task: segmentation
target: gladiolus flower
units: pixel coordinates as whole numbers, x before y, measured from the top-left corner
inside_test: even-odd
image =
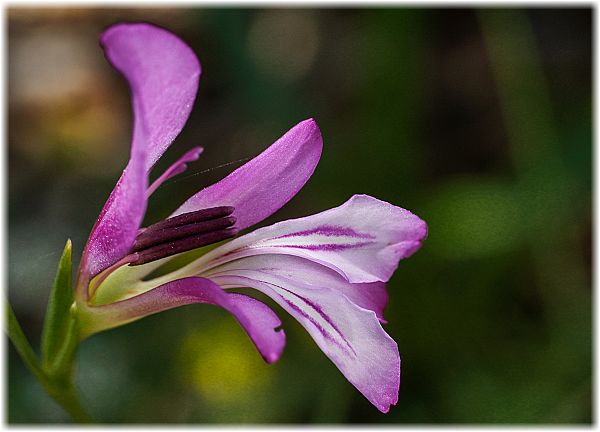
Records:
[[[229,288],[252,288],[266,294],[297,319],[350,382],[383,413],[397,402],[400,379],[400,360],[397,345],[381,327],[387,296],[385,285],[400,261],[417,251],[426,235],[426,224],[411,212],[366,195],[356,195],[340,206],[311,216],[284,221],[251,232],[217,246],[196,260],[172,272],[147,280],[151,273],[178,254],[231,238],[274,213],[292,198],[310,178],[322,153],[322,136],[314,119],[299,122],[265,151],[218,182],[201,190],[182,204],[168,219],[141,229],[148,198],[163,182],[187,169],[187,164],[199,158],[201,147],[188,151],[150,185],[149,172],[179,133],[190,113],[198,88],[200,65],[192,50],[175,35],[149,24],[118,24],[105,31],[100,40],[110,63],[125,76],[131,88],[134,120],[130,160],[93,227],[80,264],[75,294],[80,338],[172,308],[193,303],[210,303],[228,310],[238,320],[268,364],[278,360],[286,342],[279,318],[267,305],[245,294],[229,292]]]

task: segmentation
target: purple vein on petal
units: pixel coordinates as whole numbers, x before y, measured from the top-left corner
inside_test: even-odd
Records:
[[[333,252],[354,249],[358,249],[375,244],[375,241],[366,241],[349,244],[347,243],[325,243],[303,244],[268,244],[264,245],[258,244],[248,245],[244,245],[240,247],[226,252],[222,254],[221,258],[235,255],[245,250],[256,249],[285,248],[304,249],[314,251]],[[279,239],[284,237],[273,238],[275,239]]]
[[[352,249],[358,249],[367,246],[375,244],[375,242],[361,242],[350,244],[343,244],[331,243],[317,244],[295,245],[291,245],[287,244],[274,246],[277,247],[302,249],[314,251],[331,252],[337,252]],[[271,245],[266,247],[272,247]]]
[[[312,229],[290,233],[275,237],[272,239],[278,239],[294,237],[304,237],[312,235],[321,235],[329,237],[346,237],[366,239],[376,239],[373,235],[366,233],[360,233],[348,227],[335,226],[331,225],[323,225]]]
[[[344,346],[327,332],[315,319],[308,314],[300,307],[284,297],[281,298],[292,308],[312,323],[326,339],[334,343],[349,354],[350,354],[350,350],[355,358],[357,353],[336,325],[322,310],[318,305],[286,288],[265,282],[268,285],[272,286],[276,290],[282,290],[295,297],[304,303],[313,310],[326,322],[330,325],[344,342],[346,346]]]

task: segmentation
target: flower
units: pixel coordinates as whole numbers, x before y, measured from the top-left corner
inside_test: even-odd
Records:
[[[223,243],[192,262],[166,274],[151,279],[150,274],[179,253],[231,238],[277,211],[297,193],[313,173],[322,151],[322,136],[314,119],[301,121],[265,151],[217,183],[203,189],[188,199],[167,220],[140,229],[149,196],[166,180],[186,170],[187,163],[196,160],[203,149],[198,147],[189,151],[148,186],[149,171],[179,133],[191,112],[200,76],[200,64],[191,49],[172,33],[149,24],[117,24],[104,32],[100,41],[111,64],[124,75],[130,85],[135,119],[130,160],[93,227],[82,256],[75,293],[80,339],[170,308],[193,303],[215,304],[231,312],[243,327],[267,363],[278,360],[286,342],[279,318],[263,303],[244,294],[228,292],[229,288],[252,288],[266,294],[301,323],[323,351],[358,390],[383,413],[397,402],[400,377],[400,360],[397,345],[381,327],[387,296],[385,285],[402,259],[417,251],[426,235],[426,224],[411,212],[366,195],[356,195],[340,206],[311,216],[276,223]]]

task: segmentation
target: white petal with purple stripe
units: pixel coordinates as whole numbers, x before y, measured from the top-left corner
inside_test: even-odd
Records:
[[[289,278],[265,268],[260,268],[260,262],[251,257],[241,259],[234,264],[222,266],[208,278],[224,287],[250,287],[258,290],[271,297],[304,327],[322,350],[333,362],[350,382],[372,403],[383,412],[387,412],[390,406],[397,402],[400,379],[400,359],[397,345],[383,329],[374,312],[358,306],[347,297],[333,288],[310,284],[305,281],[318,281],[320,269],[329,271],[322,266],[309,264],[303,269],[307,280]],[[302,268],[302,261],[307,261],[298,257],[296,264]]]
[[[262,228],[234,240],[212,251],[182,270],[180,274],[200,274],[218,265],[244,257],[267,254],[285,254],[305,258],[331,268],[353,283],[385,281],[389,280],[400,260],[409,256],[419,248],[427,232],[426,224],[420,219],[409,211],[366,195],[355,195],[343,205],[312,216],[280,222],[268,227]]]

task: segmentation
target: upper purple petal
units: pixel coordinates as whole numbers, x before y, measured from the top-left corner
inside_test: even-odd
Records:
[[[200,273],[224,263],[248,256],[268,254],[284,254],[302,257],[328,267],[342,275],[351,283],[375,282],[385,282],[390,278],[397,267],[399,260],[407,257],[418,250],[427,233],[426,223],[409,211],[366,195],[356,195],[341,206],[307,217],[280,222],[260,229],[235,239],[206,254],[182,272],[187,274]]]
[[[84,273],[93,275],[116,262],[128,253],[144,216],[146,205],[145,193],[148,181],[148,171],[163,153],[180,131],[189,116],[197,90],[200,68],[198,61],[191,49],[176,36],[163,29],[147,24],[138,23],[113,25],[101,35],[101,40],[106,56],[113,66],[125,76],[131,88],[134,122],[130,160],[122,175],[95,223],[84,251],[81,268]]]
[[[194,211],[204,208],[222,206],[235,206],[234,216],[237,220],[236,227],[243,229],[261,221],[279,209],[293,197],[308,180],[314,171],[321,155],[322,141],[320,130],[312,118],[296,125],[262,153],[217,183],[206,188],[194,195],[175,211],[173,215]]]
[[[146,167],[148,171],[167,149],[182,129],[189,116],[197,93],[201,67],[195,54],[179,37],[164,29],[146,23],[117,24],[106,30],[101,37],[101,43],[110,62],[127,78],[133,93],[133,99],[137,98],[143,108],[143,113],[133,110],[137,121],[143,121],[148,133],[148,140],[143,144],[146,150]]]

